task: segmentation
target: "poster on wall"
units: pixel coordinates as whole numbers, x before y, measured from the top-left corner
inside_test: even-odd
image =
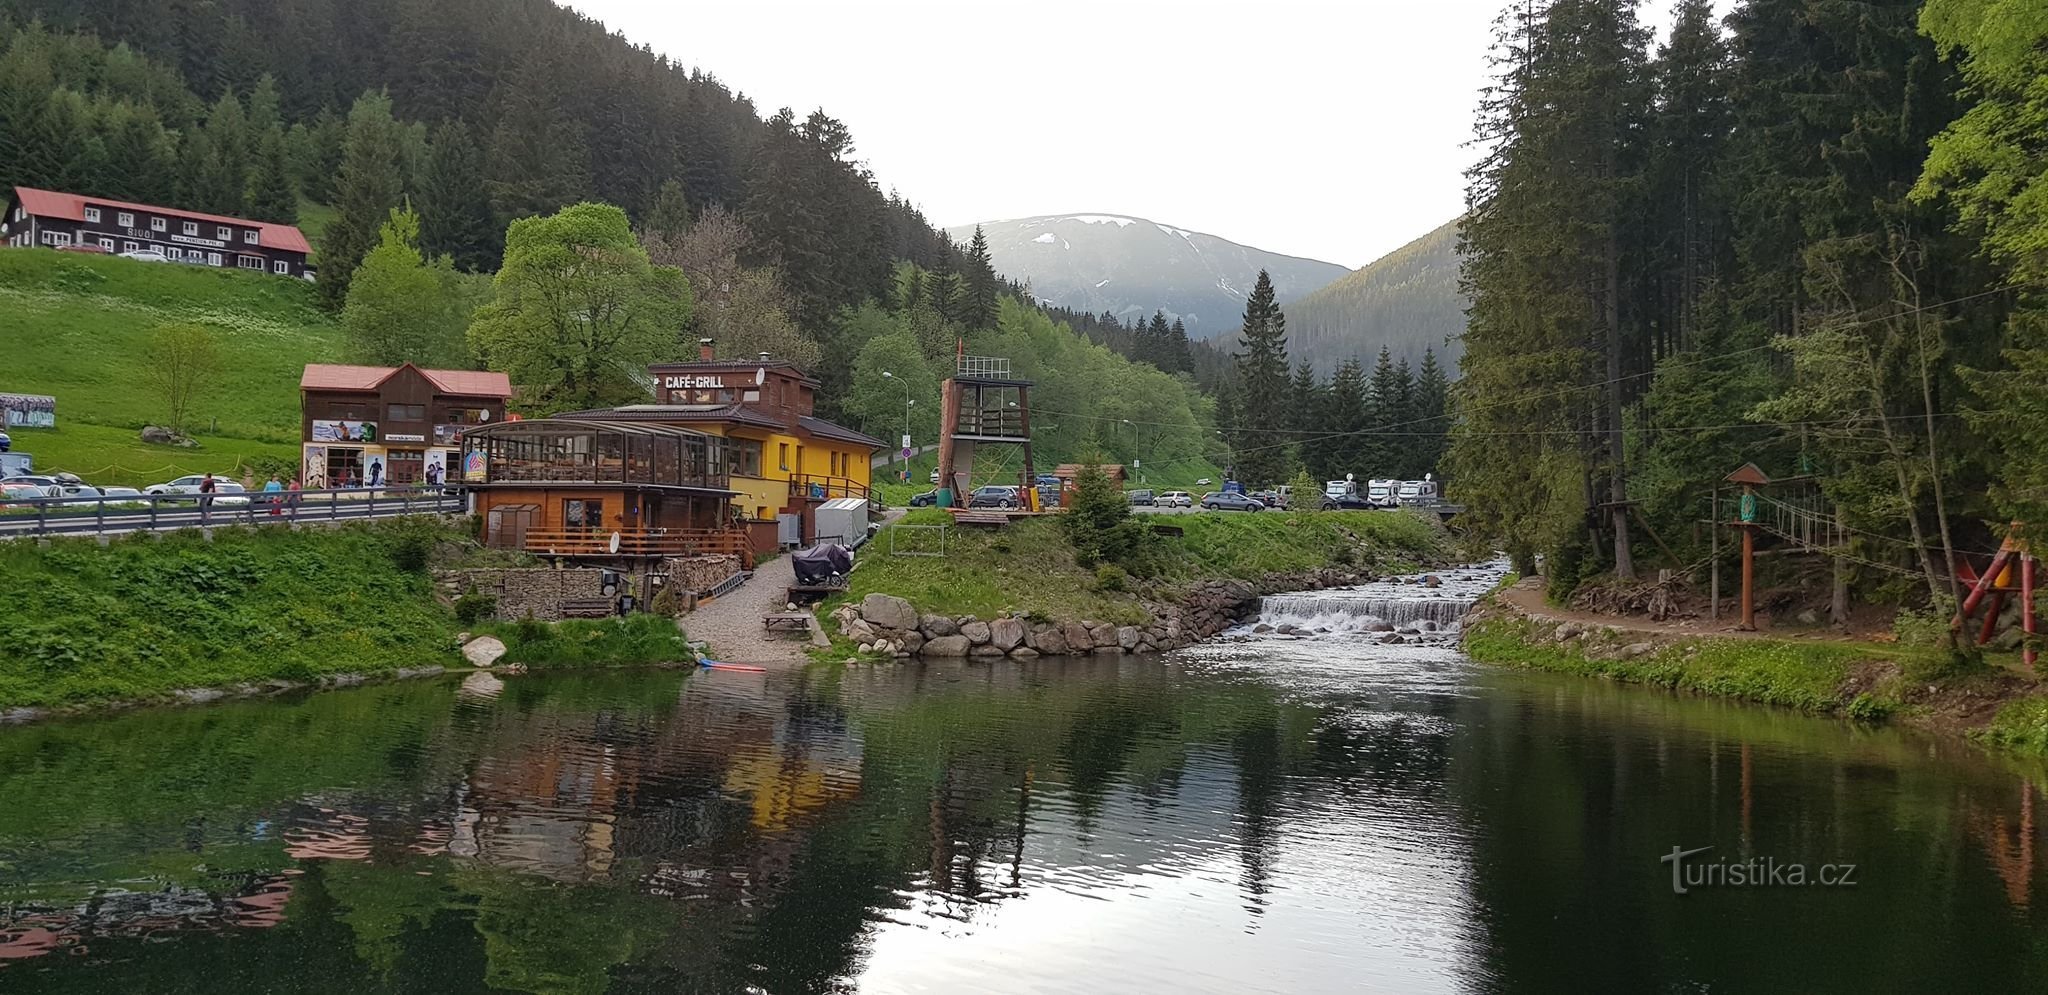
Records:
[[[435,449],[426,452],[423,478],[431,485],[441,485],[450,479],[451,469],[457,467],[462,457],[459,451]]]
[[[486,451],[479,449],[475,449],[463,454],[463,479],[467,482],[488,482],[488,463]]]
[[[311,424],[313,442],[367,442],[378,441],[377,423],[369,421],[326,420],[314,420]]]
[[[50,396],[6,393],[0,393],[0,427],[18,427],[55,428],[55,398]]]
[[[307,490],[325,489],[329,486],[327,479],[327,449],[323,446],[305,446],[302,473],[302,487]]]

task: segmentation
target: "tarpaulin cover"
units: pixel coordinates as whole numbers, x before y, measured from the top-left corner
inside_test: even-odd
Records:
[[[853,561],[852,552],[848,547],[834,544],[821,545],[792,554],[792,566],[796,581],[803,585],[816,585],[826,583],[836,575],[843,576],[850,572]]]

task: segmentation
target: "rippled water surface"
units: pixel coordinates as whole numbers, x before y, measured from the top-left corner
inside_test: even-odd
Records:
[[[1385,600],[1470,597],[1455,574],[1437,589],[1408,584],[1271,602],[1265,626],[1171,658],[801,669],[762,674],[649,672],[566,678],[477,676],[0,730],[0,991],[1288,992],[1582,990],[1742,991],[2041,990],[2048,968],[2035,772],[1943,743],[1781,712],[1471,665],[1425,609],[1385,632]],[[1713,847],[1687,860],[1855,865],[1848,887],[1702,885],[1674,895],[1668,851]]]

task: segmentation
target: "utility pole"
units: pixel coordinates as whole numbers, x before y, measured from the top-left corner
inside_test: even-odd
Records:
[[[910,415],[914,401],[911,397],[911,391],[907,381],[897,377],[890,371],[883,371],[881,375],[885,378],[894,380],[904,387],[905,393],[905,404],[904,423],[900,461],[902,477],[905,482],[909,481],[910,473],[908,468],[911,446]]]

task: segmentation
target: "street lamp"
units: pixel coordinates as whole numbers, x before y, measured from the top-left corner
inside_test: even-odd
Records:
[[[909,479],[908,464],[911,432],[910,427],[911,406],[915,403],[911,396],[911,389],[906,380],[895,377],[891,371],[882,371],[882,377],[894,380],[904,387],[905,393],[905,405],[904,428],[902,439],[902,454],[901,458],[903,478],[907,483]]]

